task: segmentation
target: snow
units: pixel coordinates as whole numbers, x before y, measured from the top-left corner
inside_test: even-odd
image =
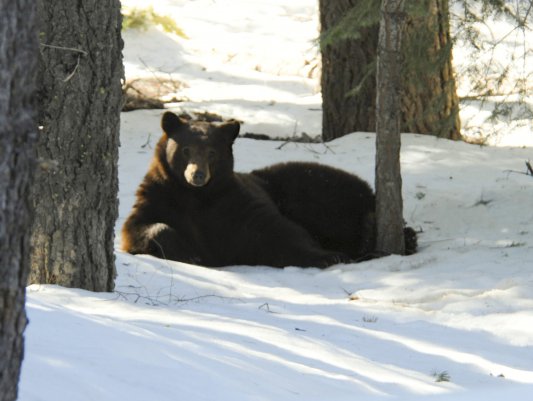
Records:
[[[255,400],[427,400],[528,400],[533,390],[533,178],[525,174],[525,162],[533,157],[531,141],[512,147],[478,146],[407,133],[402,136],[402,165],[405,217],[410,225],[420,230],[420,253],[407,257],[392,256],[362,263],[315,269],[232,266],[216,270],[120,252],[116,238],[117,291],[107,294],[40,284],[28,287],[27,308],[29,319],[19,401],[38,401]],[[146,32],[125,32],[127,77],[169,73],[187,83],[188,102],[172,104],[172,110],[208,110],[244,120],[242,131],[281,136],[320,132],[320,100],[316,76],[308,77],[317,23],[315,0],[280,1],[154,1],[156,12],[171,13],[190,39],[181,39],[152,28]],[[374,182],[374,133],[355,133],[326,144],[304,144],[238,139],[234,147],[237,171],[246,171],[280,161],[297,160],[314,161],[342,168]],[[136,188],[146,170],[159,134],[160,110],[123,113],[119,167],[120,205],[117,235],[132,205]],[[500,138],[513,137],[510,125]],[[438,376],[449,376],[449,381],[437,381]]]

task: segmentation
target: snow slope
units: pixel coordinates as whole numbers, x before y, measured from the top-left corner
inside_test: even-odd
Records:
[[[406,133],[403,137],[402,158],[405,216],[410,225],[420,230],[420,252],[410,257],[393,256],[357,264],[334,266],[326,270],[235,266],[217,270],[123,253],[117,248],[116,292],[107,295],[46,285],[28,287],[27,307],[30,323],[26,331],[26,351],[20,386],[20,401],[133,401],[218,400],[222,401],[361,400],[529,400],[533,387],[533,177],[525,175],[525,161],[533,157],[532,147],[482,147]],[[187,81],[189,102],[172,105],[174,110],[208,110],[244,120],[243,131],[263,132],[275,136],[320,130],[320,97],[302,59],[316,23],[315,1],[295,0],[287,6],[284,1],[221,0],[154,1],[154,9],[170,10],[190,38],[184,41],[156,30],[125,33],[127,74],[153,74],[145,66]],[[374,134],[358,133],[325,144],[302,144],[238,139],[235,145],[236,170],[246,171],[283,160],[309,160],[340,167],[373,182]],[[123,112],[120,157],[120,206],[119,229],[131,207],[135,190],[145,172],[159,134],[160,111]],[[209,27],[213,44],[209,49],[202,35]],[[230,61],[225,58],[231,51],[236,54]]]
[[[118,275],[115,294],[96,294],[50,286],[30,286],[28,294],[29,326],[27,332],[27,352],[21,384],[21,400],[144,400],[148,399],[239,400],[317,400],[380,399],[388,395],[410,400],[419,396],[442,395],[443,399],[501,399],[501,393],[516,392],[516,399],[524,399],[533,389],[533,276],[531,272],[533,251],[532,177],[505,170],[519,170],[532,149],[485,148],[415,135],[404,135],[403,154],[405,213],[410,225],[422,229],[420,253],[410,257],[393,256],[359,264],[336,266],[325,270],[292,268],[246,267],[210,269],[117,252]],[[279,143],[239,139],[235,147],[237,169],[244,171],[280,160],[313,160],[341,167],[372,180],[373,135],[354,134],[325,145],[289,144],[278,150]],[[157,126],[158,112],[137,112],[124,115],[124,127],[132,127],[123,141],[121,175],[121,213],[123,219],[150,152],[141,147],[145,141],[142,121]],[[435,382],[434,373],[448,372],[451,382]]]

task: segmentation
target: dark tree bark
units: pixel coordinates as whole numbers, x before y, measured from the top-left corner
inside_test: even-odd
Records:
[[[37,130],[35,110],[35,79],[37,68],[38,46],[36,23],[36,9],[33,0],[0,0],[0,401],[16,401],[20,369],[23,356],[23,332],[27,324],[27,320],[24,308],[26,283],[30,265],[30,241],[31,211],[29,203],[29,187],[33,177],[35,157],[34,148],[37,136]]]
[[[375,176],[376,196],[376,225],[377,229],[376,246],[376,252],[386,254],[404,254],[405,250],[403,213],[402,184],[400,169],[400,151],[401,141],[400,137],[401,115],[401,66],[402,62],[401,43],[405,17],[404,8],[404,0],[383,0],[378,44],[377,69],[376,132],[376,172]]]
[[[402,51],[404,63],[402,82],[402,132],[409,132],[434,135],[444,138],[458,140],[462,138],[460,132],[459,103],[452,63],[452,42],[450,37],[449,14],[448,0],[426,0],[422,3],[425,10],[416,10],[410,13],[406,25]]]
[[[39,123],[42,127],[38,148],[38,156],[42,166],[33,193],[36,216],[32,234],[32,268],[30,278],[31,283],[48,283],[97,291],[109,291],[113,289],[115,272],[113,247],[114,225],[117,215],[119,120],[122,100],[121,83],[123,76],[120,2],[116,0],[87,0],[80,2],[49,0],[38,0],[41,45],[39,101],[40,105]]]
[[[361,30],[360,39],[340,40],[334,44],[322,47],[322,66],[321,85],[323,102],[322,107],[323,111],[322,138],[327,141],[355,131],[375,132],[375,100],[376,96],[375,77],[375,64],[378,34],[377,26]],[[319,0],[321,33],[326,32],[337,24],[360,0]],[[358,94],[348,95],[349,91],[359,86]]]
[[[459,105],[452,65],[449,25],[448,0],[425,0],[414,5],[409,14],[402,52],[405,61],[402,79],[402,104],[401,131],[435,135],[443,138],[460,139]],[[349,39],[339,40],[333,44],[322,47],[323,139],[329,140],[357,131],[374,132],[376,128],[375,99],[376,92],[375,83],[375,60],[379,25],[376,23],[361,30],[359,39]],[[377,0],[319,0],[321,30],[324,35],[342,20],[352,8],[366,2],[377,2]],[[359,89],[350,96],[346,95],[355,88]]]

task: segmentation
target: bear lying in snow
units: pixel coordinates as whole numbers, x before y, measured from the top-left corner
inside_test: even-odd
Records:
[[[374,195],[369,185],[358,177],[334,168],[311,163],[291,163],[275,165],[246,174],[234,173],[232,145],[239,132],[239,123],[232,121],[218,125],[204,122],[187,122],[168,111],[162,117],[163,136],[157,144],[151,166],[137,192],[136,203],[122,230],[122,249],[130,253],[153,255],[162,258],[207,266],[249,265],[321,267],[371,258],[375,243]],[[405,228],[407,253],[413,253],[416,248],[416,235],[412,229]]]

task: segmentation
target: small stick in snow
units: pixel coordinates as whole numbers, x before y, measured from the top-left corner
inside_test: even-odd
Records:
[[[146,141],[142,146],[141,144],[141,148],[144,148],[148,146],[150,149],[151,147],[150,143],[151,137],[151,132],[150,134],[149,132],[148,137]]]
[[[281,149],[288,144],[292,142],[289,140],[287,140],[281,144],[277,147],[276,146],[276,150],[280,150]]]
[[[271,310],[270,311],[270,307],[268,303],[264,303],[257,308],[259,309],[264,309],[269,313],[278,313],[276,312],[275,312]]]
[[[530,161],[526,161],[525,163],[527,168],[528,173],[527,171],[526,175],[532,175],[533,177],[533,169],[531,164]]]
[[[531,163],[528,159],[528,161],[525,161],[526,167],[526,172],[519,171],[513,170],[505,170],[503,171],[509,173],[514,173],[528,175],[533,176],[533,168]]]

